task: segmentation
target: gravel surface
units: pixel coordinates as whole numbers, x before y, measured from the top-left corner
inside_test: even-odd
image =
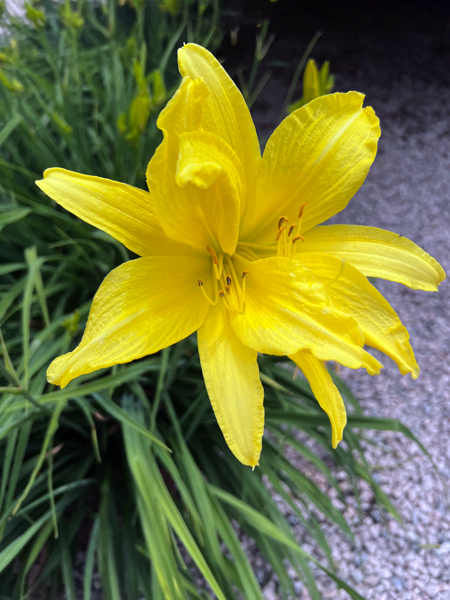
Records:
[[[325,32],[312,55],[320,62],[327,58],[336,77],[336,91],[358,90],[366,94],[366,104],[373,106],[381,121],[382,134],[377,158],[363,187],[345,210],[331,222],[370,225],[393,231],[411,239],[431,254],[450,272],[450,220],[448,204],[450,196],[450,14],[440,9],[429,15],[424,3],[386,7],[377,13],[358,9],[349,2],[348,13],[307,11],[302,22],[291,10],[291,29],[279,34],[270,51],[271,59],[288,61],[292,67],[287,77],[285,70],[276,70],[254,108],[258,132],[269,135],[276,124],[274,108],[281,105],[296,61],[315,32],[320,28]],[[378,445],[367,448],[367,459],[375,469],[378,482],[393,501],[404,522],[404,527],[373,508],[373,495],[369,489],[363,490],[364,517],[361,523],[353,505],[344,512],[355,533],[355,544],[350,543],[336,526],[323,523],[332,547],[339,574],[368,600],[450,600],[450,516],[445,490],[450,478],[450,298],[448,282],[442,284],[438,294],[414,291],[395,283],[380,280],[376,285],[396,310],[409,332],[421,371],[420,378],[414,381],[408,376],[402,377],[391,359],[375,352],[385,367],[379,376],[371,377],[362,371],[341,370],[341,374],[361,401],[366,414],[401,419],[426,446],[440,471],[442,480],[415,444],[396,433],[372,432],[371,436]],[[325,598],[341,599],[349,597],[318,572],[319,586]],[[264,589],[266,600],[278,599],[276,581],[270,580]],[[325,490],[328,485],[305,463],[299,463]],[[297,534],[306,551],[314,548],[300,527]],[[299,582],[297,599],[308,599],[309,595]],[[347,483],[343,474],[338,474],[344,490]]]

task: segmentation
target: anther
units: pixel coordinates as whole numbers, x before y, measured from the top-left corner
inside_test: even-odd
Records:
[[[250,274],[249,273],[249,271],[248,270],[244,270],[242,274],[242,278],[244,279],[246,275]]]
[[[286,228],[286,226],[279,228],[276,238],[275,242],[276,240],[277,242],[280,238],[283,232]]]
[[[227,285],[230,286],[232,282],[231,277],[227,276],[226,279]]]
[[[224,298],[225,294],[223,290],[219,290],[219,294],[221,298]]]
[[[288,218],[284,216],[282,216],[279,218],[278,225],[278,229],[280,229],[281,228],[283,224],[288,222]]]
[[[294,245],[296,241],[301,240],[303,243],[304,241],[304,240],[303,236],[299,235],[295,237],[294,237],[292,241],[292,242]]]
[[[288,234],[289,237],[293,231],[296,227],[296,225],[291,225],[293,226],[290,226]]]
[[[213,261],[214,264],[217,265],[219,261],[218,260],[216,252],[211,247],[207,246],[206,247],[207,251],[211,254]]]
[[[217,286],[215,289],[216,291],[215,296],[215,300],[212,300],[208,295],[204,288],[204,284],[202,279],[197,279],[198,285],[203,295],[207,301],[207,302],[213,306],[217,305],[218,300],[217,293]]]
[[[299,211],[298,218],[301,219],[304,211],[305,206],[307,203],[308,202],[304,202],[301,206]]]

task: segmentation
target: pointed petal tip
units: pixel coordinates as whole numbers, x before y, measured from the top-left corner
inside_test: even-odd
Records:
[[[343,439],[343,434],[345,427],[347,423],[347,416],[345,412],[343,418],[340,423],[331,422],[332,430],[332,446],[335,450]]]
[[[72,353],[68,353],[68,354],[60,356],[54,360],[52,362],[49,366],[46,373],[47,381],[52,384],[59,386],[62,390],[71,381],[71,377],[64,377],[64,365],[67,361],[67,357]]]
[[[239,457],[235,455],[241,463],[245,466],[247,466],[251,467],[253,473],[254,469],[259,466],[259,460],[261,452],[261,448],[258,452],[250,457],[245,457],[241,454]]]
[[[341,433],[341,436],[337,438],[333,432],[332,441],[332,446],[334,450],[338,447],[339,443],[341,442],[343,437]]]
[[[253,446],[249,447],[243,448],[239,446],[235,443],[231,443],[227,440],[226,440],[230,450],[234,456],[239,462],[245,466],[251,467],[253,472],[259,464],[259,460],[261,455],[262,447],[262,434],[261,437],[253,442]]]

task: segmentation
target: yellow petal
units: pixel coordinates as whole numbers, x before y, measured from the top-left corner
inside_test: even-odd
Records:
[[[178,254],[193,253],[188,246],[175,243],[166,236],[159,224],[153,201],[149,193],[129,185],[102,178],[85,175],[58,168],[45,170],[44,179],[36,183],[44,192],[64,208],[90,224],[104,231],[122,243],[133,252],[142,256],[151,255]]]
[[[158,122],[164,133],[164,140],[148,165],[147,174],[148,186],[154,200],[162,228],[172,240],[181,240],[204,253],[206,246],[212,247],[218,252],[222,250],[232,255],[236,247],[240,214],[240,200],[246,196],[246,174],[239,159],[233,150],[223,139],[212,133],[199,130],[202,107],[208,92],[201,80],[191,81],[186,77],[176,94],[164,111]]]
[[[208,394],[220,428],[230,449],[240,462],[253,467],[257,465],[261,451],[264,428],[263,388],[260,382],[256,351],[247,347],[238,339],[230,325],[228,313],[221,302],[208,312],[206,319],[198,331],[198,343],[202,369]]]
[[[410,240],[394,233],[373,227],[345,225],[320,226],[304,234],[305,242],[301,249],[308,252],[328,253],[347,261],[367,277],[377,277],[401,283],[415,289],[420,289],[428,291],[437,291],[438,286],[446,277],[445,272],[437,261]]]
[[[180,135],[179,157],[177,167],[176,182],[189,197],[190,203],[184,202],[181,206],[175,205],[172,198],[170,204],[172,211],[178,211],[181,219],[185,222],[192,215],[198,223],[200,210],[205,215],[205,219],[224,252],[233,254],[238,240],[240,212],[240,199],[245,197],[246,189],[246,179],[244,170],[238,158],[230,146],[217,136],[208,132],[198,131]],[[193,190],[201,203],[198,209],[191,200],[193,194]]]
[[[302,253],[297,257],[305,266],[313,272],[315,277],[325,285],[329,296],[334,306],[353,317],[358,323],[364,335],[365,343],[380,350],[392,358],[397,364],[401,373],[405,374],[411,372],[414,379],[419,375],[419,369],[410,344],[408,331],[402,324],[398,316],[392,307],[358,270],[347,262],[330,255]]]
[[[210,94],[202,107],[202,127],[206,131],[216,134],[232,147],[244,166],[250,186],[259,164],[260,158],[260,148],[254,125],[247,106],[240,92],[226,72],[213,55],[204,48],[194,44],[187,44],[178,50],[178,61],[180,73],[183,77],[187,76],[194,80],[201,77],[205,83]]]
[[[378,138],[380,134],[379,121],[370,107],[362,108],[364,96],[356,92],[330,94],[316,99],[294,112],[283,121],[270,138],[265,148],[254,196],[244,217],[241,239],[262,244],[272,243],[277,233],[277,218],[282,215],[287,217],[292,224],[296,224],[300,206],[305,203],[301,232],[307,231],[343,209],[362,184],[376,155]]]
[[[95,295],[84,335],[80,344],[75,350],[56,359],[48,368],[47,377],[50,382],[65,387],[73,378],[116,364],[125,363],[155,352],[186,337],[195,331],[203,323],[209,306],[199,290],[197,279],[202,278],[208,286],[211,272],[209,259],[170,257],[146,257],[124,263],[108,274]]]
[[[166,134],[175,150],[176,155],[178,151],[177,136],[183,133],[205,129],[202,126],[202,117],[205,103],[210,94],[210,92],[205,82],[201,78],[193,80],[189,77],[184,77],[177,91],[161,112],[157,120],[157,126]]]
[[[362,348],[364,338],[355,320],[339,311],[329,302],[325,286],[314,279],[310,271],[297,260],[279,257],[276,257],[238,265],[236,270],[241,272],[245,269],[249,272],[246,278],[246,305],[243,314],[232,313],[231,320],[232,327],[242,342],[257,351],[276,355],[293,354],[307,348],[320,360],[334,360],[351,368],[365,367],[369,373],[374,374],[380,372],[381,364]]]
[[[321,407],[328,415],[332,429],[332,445],[335,449],[343,437],[343,431],[347,421],[345,405],[341,396],[323,362],[314,357],[311,353],[303,351],[289,357],[302,371],[309,383],[316,399]]]

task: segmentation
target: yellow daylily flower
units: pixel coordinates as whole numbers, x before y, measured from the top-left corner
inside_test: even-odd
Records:
[[[316,99],[288,116],[271,136],[261,157],[256,131],[243,97],[217,60],[206,49],[190,43],[179,50],[178,57],[182,83],[157,120],[165,137],[147,167],[148,192],[120,183],[55,168],[47,170],[37,186],[66,209],[113,236],[141,257],[123,264],[108,275],[95,295],[83,339],[75,350],[56,359],[48,369],[48,380],[63,387],[77,376],[154,353],[197,331],[199,351],[206,387],[221,430],[232,452],[244,465],[257,466],[261,450],[264,422],[263,393],[257,363],[257,352],[290,356],[306,376],[321,407],[330,417],[333,447],[340,442],[346,422],[345,405],[323,362],[331,360],[352,368],[364,367],[371,374],[378,373],[382,365],[364,349],[364,344],[380,349],[397,362],[401,373],[420,373],[406,331],[394,310],[365,277],[384,277],[420,289],[435,290],[446,274],[435,260],[407,239],[369,226],[317,226],[344,208],[363,182],[375,157],[380,132],[378,119],[370,107],[363,108],[363,95],[356,92],[330,94]]]

